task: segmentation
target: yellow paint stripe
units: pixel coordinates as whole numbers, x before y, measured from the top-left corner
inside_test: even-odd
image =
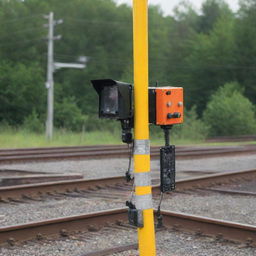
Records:
[[[134,155],[134,172],[146,172],[150,171],[150,155]]]
[[[137,187],[139,186],[135,187],[135,194],[138,195],[142,195],[151,194],[152,192],[151,186],[149,186]]]

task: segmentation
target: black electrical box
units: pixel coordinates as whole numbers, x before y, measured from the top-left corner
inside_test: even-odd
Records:
[[[133,114],[132,101],[132,85],[127,83],[117,81],[110,79],[102,79],[98,80],[93,80],[91,81],[93,85],[99,96],[99,118],[107,118],[121,120],[126,120],[132,118]]]
[[[166,192],[171,191],[175,189],[175,146],[173,145],[169,145],[171,146],[166,146],[161,148],[160,151],[160,179],[161,183],[160,186],[161,192],[165,193]]]

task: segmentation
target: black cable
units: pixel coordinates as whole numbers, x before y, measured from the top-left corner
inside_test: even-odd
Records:
[[[135,203],[134,205],[133,203],[134,191],[135,187],[134,178],[132,177],[131,170],[131,166],[132,158],[134,150],[134,141],[131,142],[133,143],[128,143],[129,157],[128,169],[126,173],[125,174],[127,183],[128,182],[133,181],[132,188],[130,196],[129,201],[126,201],[126,206],[127,206],[131,209],[136,209]]]
[[[132,141],[132,146],[131,144],[127,144],[128,146],[129,154],[129,158],[128,169],[126,173],[125,174],[127,183],[128,182],[129,182],[133,179],[131,173],[131,166],[133,151],[134,147],[134,143]]]
[[[157,217],[157,228],[161,228],[163,225],[163,218],[161,214],[161,205],[163,198],[164,193],[162,192],[161,191],[160,199],[156,215]]]

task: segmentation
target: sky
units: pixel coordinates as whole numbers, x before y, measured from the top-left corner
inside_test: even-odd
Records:
[[[172,9],[182,0],[148,0],[149,2],[149,4],[160,5],[165,15],[173,14],[172,13]],[[229,4],[230,8],[235,11],[238,9],[238,1],[240,0],[225,0],[225,2]],[[194,6],[197,9],[195,10],[200,10],[201,3],[205,1],[203,0],[190,0],[190,1]],[[133,0],[114,0],[119,4],[123,3],[130,4],[131,6],[132,1]]]

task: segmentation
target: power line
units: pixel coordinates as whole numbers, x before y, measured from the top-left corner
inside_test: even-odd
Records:
[[[40,42],[38,41],[42,42],[45,40],[41,38],[42,39],[39,39],[25,40],[12,43],[10,43],[0,44],[0,48],[4,48],[6,46],[10,46],[14,45],[16,46],[18,44],[23,44],[29,42],[38,42],[36,41]],[[18,50],[19,50],[19,48],[15,48]],[[33,46],[32,44],[31,46]]]
[[[19,18],[11,19],[7,21],[3,22],[1,22],[1,26],[7,24],[12,23],[23,20],[32,19],[38,17],[42,17],[43,14],[40,15],[40,14],[36,15],[33,15]]]
[[[37,31],[41,30],[43,32],[42,28],[32,28],[34,29],[29,29],[16,31],[11,33],[7,33],[9,34],[3,37],[1,35],[1,39],[6,38],[8,38],[14,34],[16,34],[14,35],[26,32]]]
[[[130,29],[132,26],[132,17],[130,21],[125,21],[119,20],[121,21],[109,20],[100,20],[92,19],[74,18],[68,18],[68,17],[64,19],[68,20],[73,21],[81,23],[96,24],[105,24],[116,25],[120,26],[125,27],[128,29]],[[152,27],[156,27],[158,28],[162,26],[162,24],[157,24],[153,23],[153,25],[149,20],[149,30]],[[131,31],[132,33],[132,30]]]
[[[130,24],[130,22],[121,21],[117,21],[103,20],[97,20],[77,18],[66,18],[64,19],[68,20],[84,23],[88,23],[92,24],[90,23],[99,24],[111,24],[111,25],[115,24],[120,26],[121,25],[128,25],[132,26],[132,19]]]
[[[233,65],[225,64],[227,65],[213,64],[207,64],[209,63],[204,64],[203,69],[202,67],[198,67],[186,65],[169,64],[168,61],[172,60],[170,59],[172,58],[159,58],[161,59],[155,58],[149,58],[150,62],[149,63],[150,66],[158,66],[158,63],[166,63],[170,68],[179,69],[193,70],[198,69],[202,70],[209,69],[235,69],[233,70],[240,69],[256,69],[256,66],[243,66]],[[118,63],[116,64],[120,65],[119,64],[124,62],[125,61],[123,60],[128,58],[123,58],[107,57],[107,61],[112,64]],[[89,60],[89,64],[91,62],[96,62],[101,63],[102,58],[100,57],[91,55]],[[73,57],[78,55],[77,54],[71,55],[57,53],[56,56],[62,57],[66,57],[75,58]],[[132,57],[130,57],[131,62],[132,64]]]

